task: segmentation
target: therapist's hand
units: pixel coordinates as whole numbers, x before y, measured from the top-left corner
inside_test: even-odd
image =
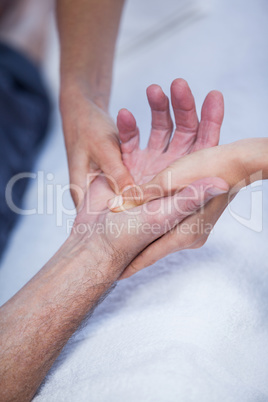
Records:
[[[67,153],[71,188],[71,195],[77,208],[84,198],[84,193],[94,177],[96,177],[95,173],[102,171],[110,177],[110,184],[115,193],[119,193],[127,186],[133,184],[133,180],[131,175],[122,161],[120,143],[118,136],[118,130],[113,120],[108,113],[104,104],[102,104],[101,99],[92,100],[89,95],[81,88],[77,85],[64,89],[61,93],[60,105],[63,124],[63,128]]]

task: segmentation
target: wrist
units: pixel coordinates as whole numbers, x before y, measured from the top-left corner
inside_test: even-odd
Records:
[[[63,107],[65,103],[69,103],[73,101],[77,102],[77,98],[82,97],[93,103],[106,112],[108,111],[109,102],[110,96],[110,86],[102,84],[97,85],[95,79],[95,83],[91,83],[89,79],[80,75],[77,76],[73,73],[66,73],[61,75],[60,92],[60,106]]]
[[[128,264],[124,259],[119,256],[119,252],[112,247],[108,247],[101,238],[101,235],[94,236],[94,234],[90,237],[87,231],[85,234],[79,234],[77,230],[73,230],[70,236],[64,244],[66,258],[70,263],[71,269],[77,273],[81,271],[87,281],[92,281],[91,286],[104,285],[111,286],[118,278]]]

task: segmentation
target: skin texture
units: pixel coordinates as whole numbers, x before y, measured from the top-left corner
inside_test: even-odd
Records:
[[[112,176],[114,180],[110,184],[116,183],[113,191],[121,191],[127,186],[133,183],[133,179],[122,161],[120,146],[117,127],[108,113],[115,44],[124,0],[81,0],[77,1],[67,0],[57,0],[57,16],[61,50],[61,77],[60,106],[69,167],[70,179],[72,185],[71,194],[78,209],[84,194],[94,175],[87,177],[88,173],[103,172]],[[84,191],[75,191],[75,186],[83,190]]]

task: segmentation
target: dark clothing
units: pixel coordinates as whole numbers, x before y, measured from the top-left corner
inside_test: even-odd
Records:
[[[5,191],[7,184],[12,177],[18,173],[31,171],[41,143],[47,131],[49,121],[50,107],[49,98],[38,68],[22,54],[15,50],[5,45],[0,43],[0,259],[2,254],[10,233],[18,217],[9,207],[6,202]],[[28,179],[22,179],[17,181],[13,188],[12,197],[13,201],[16,206],[21,207],[23,195],[27,185]]]

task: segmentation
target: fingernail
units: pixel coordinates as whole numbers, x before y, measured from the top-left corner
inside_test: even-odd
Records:
[[[215,186],[212,187],[207,190],[207,193],[213,196],[215,196],[223,194],[228,192],[228,190],[217,187],[213,187]]]
[[[108,201],[107,206],[108,204],[109,209],[114,209],[122,206],[123,204],[123,199],[122,195],[119,195],[109,200]]]

